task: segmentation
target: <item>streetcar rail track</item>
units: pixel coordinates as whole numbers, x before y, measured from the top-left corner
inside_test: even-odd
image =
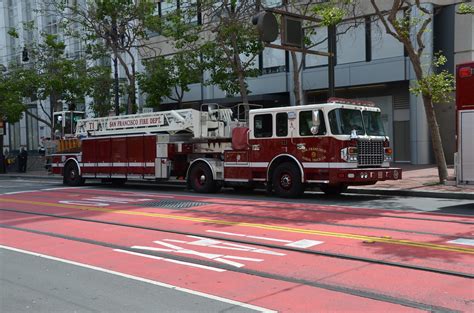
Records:
[[[313,281],[306,279],[296,278],[280,274],[274,274],[267,272],[243,268],[239,268],[224,264],[215,262],[180,256],[164,252],[152,251],[145,251],[115,244],[83,238],[48,232],[8,225],[0,224],[0,228],[3,228],[26,232],[79,242],[108,248],[153,256],[163,258],[172,259],[183,262],[189,262],[205,266],[209,266],[243,274],[251,275],[264,278],[282,281],[314,287],[379,301],[390,303],[432,312],[449,313],[459,312],[459,311],[440,306],[427,304],[402,298],[366,290],[362,290],[358,289]]]
[[[422,221],[462,224],[469,225],[474,225],[474,217],[469,215],[451,214],[451,215],[462,218],[473,218],[473,222],[468,221],[450,220],[442,220],[433,218],[419,217],[411,217],[388,214],[383,214],[352,212],[346,212],[334,211],[329,209],[323,208],[314,209],[310,208],[288,208],[263,204],[263,205],[258,204],[258,208],[267,209],[273,209],[285,211],[295,211],[318,212],[345,215],[364,216],[383,217],[400,219]],[[216,201],[204,196],[192,195],[182,195],[186,197],[201,197],[207,199],[201,202],[207,202],[210,204],[225,205],[229,205],[229,203],[224,201]],[[406,211],[398,211],[403,213],[428,214],[438,215],[438,214],[434,212]],[[87,195],[92,195],[103,196],[103,193],[93,192],[86,193],[77,191],[82,189],[78,189],[73,192],[75,192]],[[322,206],[336,207],[338,208],[345,207],[352,210],[353,208],[342,205],[322,204]],[[255,203],[249,204],[243,203],[239,203],[238,206],[249,207],[256,207]],[[303,206],[320,205],[315,203],[297,203]],[[130,194],[129,197],[141,197],[141,195],[136,195]],[[69,191],[57,190],[58,193],[66,193]],[[265,202],[261,200],[251,200],[249,201]],[[280,204],[289,204],[286,202],[277,202]],[[356,207],[356,209],[368,209],[361,207]],[[225,198],[231,200],[233,198]]]
[[[292,252],[297,252],[307,254],[356,261],[402,268],[422,271],[471,279],[474,278],[474,274],[456,271],[446,270],[437,268],[420,266],[404,263],[371,258],[354,256],[345,254],[319,251],[302,249],[301,248],[258,242],[250,240],[246,240],[206,234],[206,235],[191,232],[174,230],[163,228],[151,227],[138,225],[84,218],[53,214],[10,209],[0,209],[1,211],[32,215],[50,217],[55,218],[81,221],[108,225],[124,227],[138,229],[161,232],[180,235],[204,237],[217,240],[223,240],[235,243],[246,244]],[[9,227],[8,225],[0,224],[1,227]]]

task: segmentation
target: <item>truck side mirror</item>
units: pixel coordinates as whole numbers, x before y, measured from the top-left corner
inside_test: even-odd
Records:
[[[318,110],[312,112],[312,122],[313,126],[311,128],[311,132],[314,136],[315,135],[319,132],[320,123],[321,123],[320,111]]]

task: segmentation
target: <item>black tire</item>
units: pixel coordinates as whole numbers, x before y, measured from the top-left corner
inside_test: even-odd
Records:
[[[70,163],[67,163],[64,169],[63,179],[63,183],[70,186],[79,186],[83,185],[85,181],[79,174],[79,170],[76,164],[72,162],[68,162]]]
[[[190,171],[189,178],[189,184],[191,188],[195,191],[199,193],[212,193],[216,192],[220,189],[220,185],[214,180],[211,170],[207,164],[200,162],[193,165]]]
[[[277,166],[273,173],[272,178],[272,184],[276,194],[281,197],[289,198],[293,198],[302,195],[304,191],[304,187],[301,181],[301,174],[300,170],[296,164],[291,162],[286,162]]]
[[[347,190],[348,186],[343,184],[339,184],[341,185],[324,185],[320,186],[321,191],[322,191],[327,195],[339,195]]]

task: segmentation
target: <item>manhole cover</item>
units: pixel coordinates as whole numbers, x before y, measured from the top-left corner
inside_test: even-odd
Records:
[[[169,199],[165,200],[153,201],[147,202],[143,202],[135,205],[153,207],[168,208],[177,209],[194,207],[201,206],[209,204],[209,203],[204,202],[200,202],[188,200],[174,200]]]

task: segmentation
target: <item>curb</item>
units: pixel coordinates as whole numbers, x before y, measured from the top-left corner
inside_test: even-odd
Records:
[[[58,180],[62,180],[62,177],[58,176],[46,175],[18,175],[10,174],[6,173],[8,174],[0,174],[0,179],[1,177],[12,178],[20,178],[39,179]]]
[[[394,196],[420,197],[435,198],[455,199],[464,200],[474,200],[474,193],[449,192],[439,191],[421,191],[397,189],[353,189],[349,188],[346,193],[361,194],[385,195]]]

